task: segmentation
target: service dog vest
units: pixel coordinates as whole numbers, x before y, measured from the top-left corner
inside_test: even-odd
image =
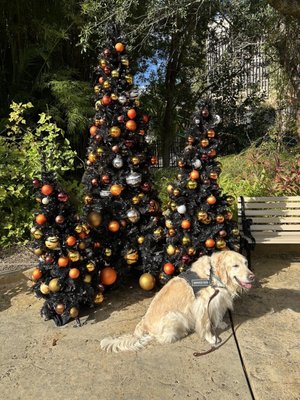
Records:
[[[199,276],[194,272],[189,269],[189,270],[186,271],[180,274],[179,277],[185,279],[190,286],[191,286],[193,290],[195,295],[203,288],[208,287],[211,283],[211,279],[205,279],[199,278]]]

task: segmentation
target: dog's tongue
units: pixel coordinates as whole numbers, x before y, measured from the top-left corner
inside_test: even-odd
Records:
[[[243,287],[248,289],[252,288],[252,283],[241,282]]]

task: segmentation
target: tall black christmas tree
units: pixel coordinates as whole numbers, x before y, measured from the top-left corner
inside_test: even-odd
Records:
[[[40,208],[35,215],[35,220],[31,232],[34,239],[33,246],[34,252],[39,258],[38,267],[33,271],[32,278],[34,282],[33,289],[37,296],[46,299],[41,311],[45,319],[53,319],[57,325],[63,325],[73,318],[79,322],[78,316],[80,311],[79,307],[83,304],[89,306],[99,303],[104,299],[99,286],[95,259],[91,244],[88,239],[89,227],[79,224],[79,219],[70,203],[68,195],[58,187],[51,173],[43,172],[41,179],[33,179],[33,186],[37,189],[36,198]]]
[[[125,44],[114,28],[108,34],[109,40],[99,59],[99,64],[96,69],[95,102],[96,113],[90,131],[90,137],[87,152],[87,167],[83,178],[84,188],[84,217],[91,228],[91,235],[93,241],[100,244],[100,282],[106,286],[112,285],[117,280],[121,281],[126,271],[132,269],[150,273],[146,276],[141,284],[146,290],[154,286],[153,276],[161,267],[162,254],[160,242],[164,239],[164,232],[161,224],[161,211],[159,201],[150,178],[150,167],[156,164],[157,160],[146,140],[148,122],[149,118],[140,108],[139,91],[133,87],[133,79]],[[156,257],[152,257],[156,249]]]
[[[165,259],[162,271],[160,275],[160,280],[163,284],[172,276],[185,270],[199,257],[203,255],[209,255],[213,252],[225,249],[239,250],[239,231],[236,223],[233,219],[233,214],[230,208],[235,201],[234,197],[223,193],[217,181],[221,171],[221,164],[216,159],[221,138],[214,127],[220,122],[220,117],[214,114],[210,102],[204,101],[199,106],[199,111],[194,115],[193,125],[186,133],[186,146],[183,151],[178,162],[178,170],[177,179],[167,187],[170,200],[168,204],[168,209],[165,213],[165,225],[168,230],[165,248]]]

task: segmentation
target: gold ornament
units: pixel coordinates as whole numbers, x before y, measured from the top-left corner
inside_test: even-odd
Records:
[[[106,60],[105,59],[101,59],[100,58],[99,63],[101,67],[105,67],[106,65]]]
[[[170,208],[173,212],[174,211],[177,209],[177,206],[175,202],[171,202],[170,204]]]
[[[92,203],[93,199],[94,198],[90,195],[86,195],[84,198],[84,203],[87,205]]]
[[[97,147],[97,151],[96,149],[97,155],[102,156],[104,152],[104,151],[103,147]]]
[[[190,238],[188,236],[184,236],[182,239],[182,244],[185,246],[189,244],[190,242]]]
[[[139,165],[140,163],[140,158],[136,156],[133,156],[131,159],[131,163],[134,165]]]
[[[225,218],[224,217],[222,214],[218,214],[216,217],[216,222],[219,223],[223,223]]]
[[[138,196],[140,199],[143,199],[144,195],[145,197],[144,193],[139,193]]]
[[[137,250],[133,249],[129,249],[124,257],[124,258],[129,265],[133,264],[137,262],[139,257],[138,252]]]
[[[115,126],[114,126],[109,129],[109,133],[112,137],[116,138],[120,137],[121,133],[121,129],[119,127]]]
[[[57,236],[51,236],[47,238],[45,242],[46,247],[52,250],[56,250],[60,248],[60,244],[59,239]]]
[[[118,98],[117,94],[113,93],[111,95],[111,99],[114,101],[118,100]]]
[[[126,56],[122,56],[124,57],[121,57],[121,61],[122,65],[127,66],[129,66],[129,61],[127,57]]]
[[[201,146],[203,147],[207,147],[209,144],[209,140],[205,138],[206,139],[202,139],[200,142]]]
[[[187,253],[189,254],[187,255],[193,256],[197,253],[196,252],[195,248],[191,247],[189,247]]]
[[[176,188],[173,190],[173,195],[177,197],[180,196],[181,192],[180,189]]]
[[[154,276],[149,273],[145,273],[143,274],[142,274],[139,280],[140,287],[143,289],[147,291],[152,290],[155,286],[156,281]]]
[[[168,236],[172,237],[175,236],[176,232],[175,229],[172,228],[168,230]]]
[[[90,163],[94,163],[97,159],[96,155],[93,153],[89,153],[88,156],[88,160]]]
[[[97,84],[95,87],[94,85],[94,90],[95,94],[98,94],[100,92],[100,88]]]
[[[132,203],[136,205],[137,204],[139,204],[140,200],[139,196],[136,196],[132,197]]]
[[[197,219],[200,221],[202,221],[206,219],[207,219],[208,215],[205,211],[200,211],[202,210],[198,211],[197,215]]]
[[[174,189],[172,185],[170,183],[167,187],[167,191],[169,194],[173,194],[172,193]]]
[[[139,243],[140,245],[144,243],[145,237],[143,236],[141,236],[137,238],[138,245]]]
[[[112,70],[111,72],[111,76],[114,78],[118,78],[119,76],[119,70]]]
[[[84,282],[87,283],[91,283],[92,277],[90,274],[86,274],[84,278]]]
[[[214,180],[218,179],[218,173],[216,171],[212,171],[209,173],[209,177]]]
[[[41,283],[40,288],[41,293],[45,295],[49,294],[50,292],[49,286],[47,284],[43,283]]]
[[[113,184],[110,189],[111,194],[114,196],[119,196],[121,193],[123,189],[123,187],[121,185],[117,184]]]
[[[91,226],[95,227],[99,227],[102,223],[102,215],[99,213],[95,211],[89,213],[87,219],[88,217],[88,222]]]
[[[42,238],[43,234],[41,230],[34,227],[31,229],[31,233],[34,238],[37,239],[37,240]]]
[[[112,254],[112,250],[109,248],[105,248],[105,256],[110,257]]]
[[[132,84],[133,84],[133,76],[131,74],[127,74],[126,76],[125,74],[125,79],[127,83]]]
[[[79,242],[78,247],[80,250],[84,250],[86,247],[86,243],[84,241],[80,241],[82,242]]]
[[[100,100],[99,100],[95,102],[95,107],[96,111],[99,111],[101,107],[101,105],[102,105]]]
[[[69,259],[73,262],[75,262],[79,261],[80,257],[80,253],[77,251],[71,250],[73,251],[68,251],[68,255]]]
[[[43,249],[39,248],[35,248],[34,250],[34,254],[38,256],[41,256],[43,253]]]
[[[155,229],[153,233],[156,238],[158,239],[162,239],[164,236],[164,231],[162,227],[159,227]]]
[[[225,240],[221,239],[217,239],[219,240],[216,240],[216,247],[219,249],[224,249],[226,247],[226,243]]]
[[[173,226],[173,222],[169,219],[166,219],[168,220],[165,220],[165,224],[168,229],[175,227]]]
[[[197,182],[194,180],[189,180],[187,183],[186,187],[189,189],[193,190],[197,188]]]
[[[185,264],[180,264],[178,268],[179,273],[181,273],[185,271],[186,269],[184,265]]]
[[[50,291],[54,293],[59,291],[61,286],[60,287],[59,279],[57,278],[53,278],[55,279],[50,280],[49,285],[48,283],[49,289]]]
[[[93,272],[95,269],[95,264],[93,262],[89,262],[86,266],[86,268],[89,272]]]
[[[207,225],[211,223],[212,220],[210,216],[207,217],[207,218],[201,221],[202,223]]]
[[[69,313],[72,319],[73,318],[77,318],[79,314],[79,310],[75,307],[72,307],[69,312]]]
[[[95,295],[94,300],[94,304],[101,304],[103,302],[104,298],[103,294],[100,291],[99,293]]]
[[[232,229],[231,233],[235,236],[239,236],[240,232],[238,228],[233,228],[235,229]]]
[[[103,83],[103,87],[106,89],[108,89],[110,86],[110,84],[108,80],[107,80]]]
[[[175,254],[175,247],[172,245],[168,245],[167,249],[166,250],[167,254],[170,255],[170,256]]]

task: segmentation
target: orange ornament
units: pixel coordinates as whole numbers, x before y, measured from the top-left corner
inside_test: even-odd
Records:
[[[217,155],[217,151],[214,149],[212,149],[207,153],[210,158],[211,156],[211,158],[216,156]]]
[[[208,137],[211,138],[215,137],[215,131],[212,129],[208,129],[207,134]]]
[[[67,237],[66,242],[68,246],[72,246],[75,245],[75,244],[77,241],[76,237],[72,236],[68,236],[70,237]]]
[[[130,109],[129,111],[128,109],[127,115],[130,119],[134,119],[136,116],[137,115],[135,109]]]
[[[44,194],[46,196],[50,195],[53,191],[54,189],[52,185],[43,185],[41,189],[42,194]]]
[[[59,257],[58,262],[58,266],[61,267],[67,267],[69,263],[69,261],[70,261],[68,257],[62,256],[63,257]]]
[[[101,101],[102,105],[106,105],[105,106],[110,104],[111,102],[111,97],[107,95],[105,95],[103,96]]]
[[[183,221],[182,219],[181,226],[183,229],[190,229],[191,225],[190,221],[186,219],[184,219]]]
[[[105,81],[103,77],[99,77],[99,81],[98,79],[99,83],[100,84],[102,85],[104,82]]]
[[[117,274],[115,270],[114,269],[110,267],[107,267],[103,269],[100,274],[100,282],[105,285],[111,285],[115,282],[117,278]]]
[[[79,277],[80,273],[79,269],[75,268],[71,268],[69,272],[69,277],[72,279],[77,279]]]
[[[45,215],[43,214],[38,214],[35,219],[36,223],[40,225],[42,225],[46,223],[47,221],[47,219]]]
[[[121,185],[115,184],[111,186],[110,191],[111,192],[113,196],[119,196],[121,193],[123,189],[123,187]]]
[[[213,248],[215,245],[215,243],[214,239],[210,238],[205,241],[205,246],[208,248]]]
[[[130,120],[126,122],[126,129],[127,129],[131,131],[135,131],[137,127],[136,122],[134,120]]]
[[[56,313],[60,315],[63,314],[63,313],[65,309],[64,305],[59,303],[59,304],[56,305],[55,308]]]
[[[114,233],[118,231],[119,231],[120,227],[120,225],[118,221],[114,220],[110,222],[108,226],[109,231],[114,232]]]
[[[91,136],[95,136],[97,132],[97,127],[94,125],[90,127],[89,131]]]
[[[175,266],[171,263],[166,263],[163,268],[164,272],[169,275],[172,275],[173,274],[175,270]]]
[[[217,200],[216,200],[215,196],[211,195],[207,198],[206,202],[211,205],[215,204]]]
[[[190,178],[194,180],[195,180],[199,179],[200,175],[198,171],[196,170],[192,170],[190,174]]]
[[[150,161],[152,165],[156,165],[158,162],[158,158],[156,156],[152,156]]]
[[[117,44],[116,42],[115,49],[116,51],[120,53],[124,51],[125,47],[125,45],[123,43],[119,42]]]
[[[35,268],[33,271],[32,275],[32,279],[36,281],[42,277],[42,272],[39,268]]]

